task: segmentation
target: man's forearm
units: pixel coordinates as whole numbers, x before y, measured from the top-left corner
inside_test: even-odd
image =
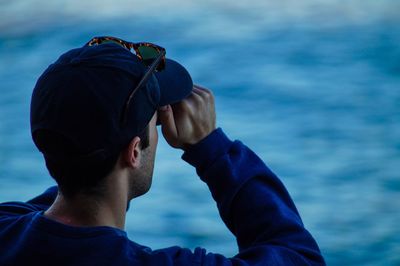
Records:
[[[45,192],[30,200],[26,203],[33,205],[40,210],[45,210],[51,206],[57,196],[58,192],[58,188],[57,186],[53,186],[49,188],[45,191]]]
[[[250,252],[252,259],[281,263],[289,263],[324,264],[319,248],[313,238],[304,227],[295,206],[286,189],[280,181],[254,153],[239,141],[231,142],[224,134],[221,129],[219,129],[184,154],[183,158],[191,164],[195,166],[201,179],[207,183],[217,204],[221,216],[227,226],[237,238],[240,253],[235,257],[239,259],[247,259]]]
[[[23,204],[19,202],[6,202],[0,204],[0,215],[20,215],[27,214],[34,211],[39,211],[46,210],[54,201],[57,195],[58,191],[57,186],[49,187],[45,192]]]

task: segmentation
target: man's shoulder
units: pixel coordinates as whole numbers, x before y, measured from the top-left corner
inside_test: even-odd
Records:
[[[191,265],[201,260],[201,252],[199,248],[193,252],[189,249],[176,246],[154,250],[146,246],[137,243],[129,239],[125,231],[109,227],[78,228],[61,224],[57,222],[50,220],[43,216],[42,211],[33,211],[31,204],[16,202],[8,202],[0,204],[0,241],[2,244],[0,248],[0,263],[5,262],[22,264],[30,262],[39,262],[43,251],[57,250],[57,252],[50,252],[48,256],[49,261],[60,261],[60,259],[68,255],[74,254],[74,258],[71,262],[75,265],[86,264],[82,262],[100,263],[100,265],[105,262],[118,265],[132,264],[136,263],[150,265]],[[66,265],[70,264],[65,261]]]
[[[0,203],[0,219],[4,219],[5,218],[18,216],[28,214],[32,212],[39,211],[39,210],[36,206],[29,203],[13,201],[8,202]]]
[[[178,246],[174,246],[152,250],[151,248],[138,244],[130,240],[132,249],[135,253],[137,257],[141,262],[145,262],[146,265],[200,265],[206,254],[206,250],[200,247],[196,248],[192,251],[191,249]]]
[[[30,263],[34,264],[42,262],[43,258],[41,254],[46,253],[48,263],[55,262],[59,265],[157,265],[198,265],[201,260],[201,251],[196,249],[194,253],[190,249],[182,248],[177,246],[153,250],[150,248],[136,243],[124,235],[118,234],[112,234],[106,230],[101,235],[94,232],[89,233],[90,229],[85,237],[80,237],[74,232],[63,231],[56,234],[52,234],[30,224],[29,219],[30,214],[0,221],[0,242],[2,242],[0,249],[0,264],[5,263],[5,265],[25,265]],[[32,213],[34,217],[30,220],[34,223],[36,215]]]

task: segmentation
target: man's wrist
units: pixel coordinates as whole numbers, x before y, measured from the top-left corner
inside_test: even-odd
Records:
[[[229,149],[233,142],[225,135],[221,128],[217,128],[206,137],[199,142],[193,145],[186,147],[182,159],[184,160],[201,171],[204,168],[208,166],[213,162],[219,157],[226,153]]]
[[[204,140],[210,135],[217,129],[215,126],[214,128],[209,130],[207,133],[203,133],[199,134],[200,136],[195,137],[197,138],[193,138],[191,143],[187,143],[182,145],[182,150],[185,152],[191,150],[193,146],[195,146],[200,143]]]

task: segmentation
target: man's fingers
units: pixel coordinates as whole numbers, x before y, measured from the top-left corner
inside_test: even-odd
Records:
[[[159,121],[161,122],[161,126],[162,132],[164,136],[168,143],[169,142],[177,138],[177,130],[174,118],[173,111],[170,105],[169,105],[161,107],[158,111]],[[169,144],[173,145],[173,142]]]
[[[199,95],[204,99],[210,100],[213,101],[214,97],[211,91],[203,87],[196,85],[194,85],[193,90],[193,92]]]
[[[183,101],[187,100],[191,101],[189,100],[197,100],[195,101],[201,100],[202,96],[202,95],[197,92],[199,91],[197,91],[194,89],[193,89],[190,95],[184,100]]]
[[[195,85],[194,83],[193,88],[200,89],[201,90],[210,92],[210,90],[206,88],[196,84]]]
[[[206,94],[213,95],[211,90],[210,90],[206,88],[195,84],[193,87],[193,90],[195,90],[201,93],[202,92]]]

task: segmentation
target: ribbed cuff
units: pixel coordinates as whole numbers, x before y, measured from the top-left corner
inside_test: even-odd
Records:
[[[224,133],[221,128],[217,128],[205,138],[198,143],[192,146],[182,155],[182,159],[190,164],[195,167],[198,171],[202,172],[202,170],[210,165],[218,158],[224,154],[227,153],[233,143]]]

